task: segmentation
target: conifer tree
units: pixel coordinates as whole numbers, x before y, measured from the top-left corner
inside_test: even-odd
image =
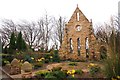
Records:
[[[20,30],[20,34],[19,32],[17,39],[16,46],[19,51],[25,51],[27,49],[26,44],[23,38],[22,39],[22,34]]]
[[[14,32],[11,34],[10,41],[9,48],[9,52],[11,55],[16,48],[16,40]]]
[[[23,39],[22,40],[22,35],[21,31],[18,35],[16,43],[16,47],[18,50],[22,50],[22,47],[23,43],[22,45]]]

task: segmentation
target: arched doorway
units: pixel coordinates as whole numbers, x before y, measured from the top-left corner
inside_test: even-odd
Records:
[[[100,59],[106,59],[107,57],[107,50],[105,46],[101,46],[100,49]]]

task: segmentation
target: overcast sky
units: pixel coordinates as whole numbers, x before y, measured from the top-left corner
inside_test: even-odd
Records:
[[[36,20],[38,19],[45,14],[46,10],[50,16],[55,16],[57,19],[60,15],[61,16],[68,18],[66,19],[69,20],[73,13],[76,8],[77,4],[81,10],[86,16],[89,20],[92,19],[94,24],[101,23],[105,22],[109,20],[110,16],[119,14],[118,13],[118,1],[120,1],[120,0],[0,0],[0,19],[12,19],[13,21],[17,21],[25,19],[28,20]]]

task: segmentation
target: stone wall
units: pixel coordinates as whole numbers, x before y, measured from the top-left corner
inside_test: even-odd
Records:
[[[97,59],[99,59],[100,54],[99,53],[99,49],[98,51],[99,44],[95,37],[92,25],[92,21],[89,21],[78,7],[78,5],[76,9],[74,12],[69,21],[65,26],[64,36],[63,43],[64,44],[62,44],[60,49],[59,52],[61,59],[75,59],[77,60],[86,59],[86,54],[85,43],[85,41],[86,43],[85,38],[88,37],[89,43],[89,59],[92,59],[92,55],[93,56],[91,51],[94,51]],[[78,52],[77,39],[80,38],[80,56],[78,56]],[[71,54],[70,51],[70,37],[72,40],[73,51]],[[78,30],[77,32],[77,26],[81,26],[78,28],[80,28],[79,32]],[[77,15],[79,12],[79,16]]]

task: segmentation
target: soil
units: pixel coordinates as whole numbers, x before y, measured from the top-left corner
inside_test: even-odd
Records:
[[[32,71],[32,75],[34,76],[37,71],[42,70],[49,70],[53,68],[54,67],[59,67],[57,66],[62,67],[62,70],[69,70],[76,69],[74,70],[81,69],[84,71],[84,74],[80,76],[81,75],[75,75],[75,77],[79,78],[77,77],[85,78],[89,78],[87,77],[91,78],[91,76],[87,67],[88,67],[88,65],[92,62],[74,62],[77,63],[77,66],[70,66],[69,63],[71,62],[68,61],[64,61],[66,62],[54,63],[42,64],[44,65],[40,68]],[[11,75],[12,78],[21,78],[21,75],[23,74],[19,74],[15,75]],[[100,74],[95,74],[95,77],[102,78],[100,77],[104,77],[103,73],[98,73]],[[103,65],[102,64],[98,62],[93,62],[97,64],[102,68],[103,68]],[[3,68],[5,71],[9,73],[9,69],[8,68],[4,66]]]

